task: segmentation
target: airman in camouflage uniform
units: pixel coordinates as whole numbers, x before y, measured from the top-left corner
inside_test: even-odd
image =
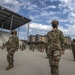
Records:
[[[41,46],[42,44],[40,42],[39,47],[39,51],[42,52],[42,47]]]
[[[74,38],[72,44],[71,42],[72,49],[73,57],[75,62],[75,40]]]
[[[37,44],[37,50],[40,51],[40,44]]]
[[[62,32],[63,31],[58,30],[58,21],[56,20],[54,20],[51,22],[53,29],[47,33],[47,43],[49,44],[48,47],[48,54],[49,62],[51,69],[51,75],[59,75],[59,62],[62,54],[64,54],[65,47],[64,42],[64,36]]]
[[[41,45],[41,51],[44,52],[45,48],[45,46],[43,42]]]
[[[22,52],[25,48],[26,50],[26,45],[24,41],[22,41]]]
[[[34,53],[35,45],[35,44],[32,44],[32,50]]]
[[[17,31],[15,29],[14,32],[13,30],[11,34],[13,35],[9,38],[9,39],[4,45],[2,48],[2,49],[7,46],[7,50],[8,52],[7,56],[7,60],[9,64],[7,68],[5,69],[8,70],[14,67],[13,63],[14,59],[13,59],[15,51],[18,49],[19,45],[19,40],[17,36],[15,35],[17,35]]]

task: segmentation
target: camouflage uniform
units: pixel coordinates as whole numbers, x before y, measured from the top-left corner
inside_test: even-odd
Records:
[[[45,58],[48,58],[48,43],[45,43],[45,50],[47,57]]]
[[[22,41],[22,52],[25,48],[26,50],[26,45],[24,41]]]
[[[29,49],[32,50],[32,43],[30,43]]]
[[[43,44],[41,42],[40,47],[40,52],[44,51],[43,50]]]
[[[72,49],[73,57],[75,62],[75,40],[74,38],[72,44],[71,42]]]
[[[42,45],[41,48],[42,52],[44,52],[45,46],[44,44],[40,44]]]
[[[31,46],[32,48],[33,53],[34,51],[35,45],[33,44]]]
[[[6,70],[10,69],[10,65],[12,64],[13,65],[14,58],[13,60],[14,52],[18,49],[19,45],[19,40],[17,36],[15,35],[14,37],[12,34],[12,38],[11,36],[8,41],[4,44],[4,47],[7,46],[7,50],[8,52],[7,56],[7,60],[9,64],[9,65]]]
[[[40,51],[40,44],[37,44],[37,50]]]
[[[40,51],[40,44],[37,45],[37,50]]]
[[[49,62],[51,69],[51,74],[54,75],[59,75],[59,63],[61,56],[61,54],[65,47],[64,44],[64,36],[62,32],[63,31],[61,31],[57,29],[55,30],[49,31],[47,34],[47,43],[49,44],[48,47],[48,54]]]

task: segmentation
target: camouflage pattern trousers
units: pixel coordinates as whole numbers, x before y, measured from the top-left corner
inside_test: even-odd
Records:
[[[56,51],[52,50],[51,49],[49,58],[49,62],[51,69],[51,75],[59,75],[59,63],[61,56],[61,51],[59,50],[54,50]]]
[[[14,59],[13,60],[15,49],[13,48],[11,48],[6,51],[8,51],[7,58],[8,63],[11,64],[13,63]]]
[[[75,60],[75,51],[73,49],[72,51],[74,60]]]

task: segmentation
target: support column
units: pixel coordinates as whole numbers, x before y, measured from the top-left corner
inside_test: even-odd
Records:
[[[29,41],[28,37],[29,39],[29,24],[28,22],[28,26],[27,35],[27,43]]]
[[[13,15],[12,14],[11,19],[10,29],[10,33],[9,36],[10,38],[12,27],[13,19]]]
[[[2,22],[1,31],[0,36],[2,33],[3,23]]]
[[[19,34],[20,28],[18,28],[18,36],[19,38]]]

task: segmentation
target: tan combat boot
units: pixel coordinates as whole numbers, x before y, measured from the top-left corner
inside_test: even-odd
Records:
[[[14,67],[12,63],[10,64],[9,65],[6,69],[7,70],[9,70]]]

